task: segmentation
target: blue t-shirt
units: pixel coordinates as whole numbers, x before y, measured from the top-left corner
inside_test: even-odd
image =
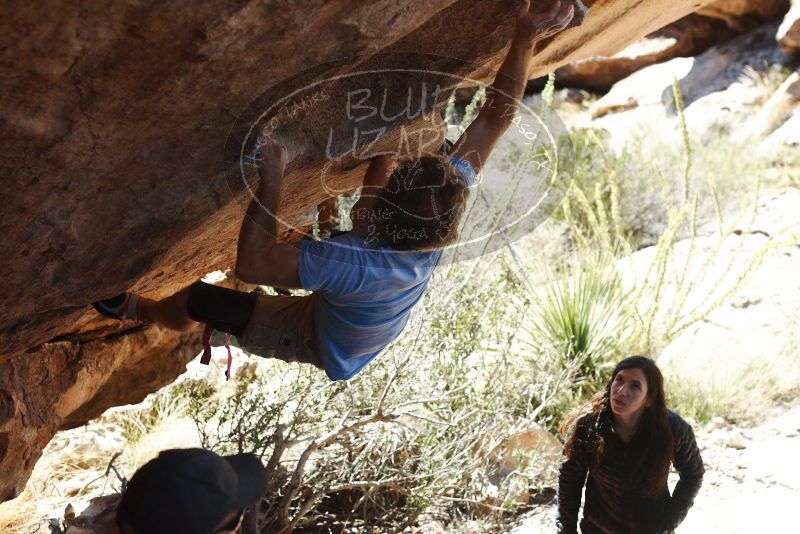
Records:
[[[316,337],[328,377],[333,380],[345,380],[351,378],[390,343],[398,337],[407,323],[411,310],[421,297],[435,268],[442,256],[442,250],[422,252],[393,250],[389,247],[366,244],[364,239],[350,232],[343,232],[323,241],[303,241],[300,246],[299,275],[303,288],[319,293],[315,314]]]

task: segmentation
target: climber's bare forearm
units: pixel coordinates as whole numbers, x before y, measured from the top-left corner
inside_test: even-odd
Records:
[[[518,111],[527,81],[527,71],[534,50],[535,40],[529,36],[520,36],[515,34],[507,55],[494,81],[487,91],[487,99],[479,114],[484,116],[487,120],[497,124],[504,131],[508,127]]]
[[[519,35],[515,32],[509,51],[493,83],[487,90],[487,99],[477,116],[455,145],[453,154],[468,160],[476,171],[480,170],[499,139],[511,124],[519,109],[520,101],[523,95],[526,84],[528,66],[534,49],[535,41],[532,37]]]
[[[528,68],[538,42],[554,35],[563,29],[574,16],[574,10],[570,3],[564,1],[550,0],[550,10],[537,15],[529,11],[529,2],[524,2],[517,19],[511,44],[506,57],[489,89],[486,103],[482,108],[491,119],[498,121],[506,121],[506,128],[518,111],[520,101],[523,96],[528,77]]]
[[[562,30],[574,16],[571,4],[557,0],[549,0],[548,10],[540,14],[530,11],[530,1],[523,0],[518,11],[513,38],[507,55],[488,91],[487,99],[478,115],[454,146],[453,155],[468,160],[475,171],[479,171],[499,139],[513,121],[519,109],[519,103],[524,93],[527,77],[527,70],[537,42]]]
[[[251,264],[259,253],[269,249],[277,243],[278,227],[278,219],[274,216],[280,203],[280,192],[282,185],[282,176],[274,176],[267,179],[262,178],[255,195],[250,203],[240,231],[238,244],[237,257],[239,263]]]
[[[275,215],[281,203],[284,165],[282,161],[275,164],[264,164],[259,171],[260,182],[255,195],[251,201],[241,226],[237,247],[236,275],[240,280],[250,283],[291,289],[300,287],[297,264],[299,255],[298,248],[291,244],[279,244],[276,237],[286,230]]]
[[[511,44],[504,60],[489,90],[488,98],[480,113],[485,109],[490,118],[508,126],[519,110],[519,104],[524,93],[528,78],[528,69],[537,43],[543,39],[551,37],[565,28],[572,19],[575,13],[573,6],[566,0],[544,0],[546,12],[538,13],[530,12],[530,2],[525,0],[520,7]]]

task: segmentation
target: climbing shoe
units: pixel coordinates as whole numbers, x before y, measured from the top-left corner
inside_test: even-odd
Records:
[[[139,299],[138,295],[131,293],[123,293],[112,298],[99,301],[92,303],[92,306],[101,314],[107,317],[122,320],[137,320],[137,307]]]

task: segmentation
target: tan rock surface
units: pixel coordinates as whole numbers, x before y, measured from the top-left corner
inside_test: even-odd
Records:
[[[748,129],[750,134],[763,137],[770,134],[786,122],[800,102],[800,71],[794,71],[770,97],[759,112]]]
[[[80,12],[51,9],[46,16],[19,8],[17,28],[35,19],[43,31],[27,35],[3,31],[4,42],[4,168],[13,180],[4,191],[3,255],[9,275],[2,280],[2,295],[26,295],[4,303],[0,320],[5,357],[68,332],[77,332],[95,318],[85,304],[130,287],[160,297],[219,267],[231,266],[243,206],[234,200],[246,200],[241,191],[230,192],[221,172],[222,146],[236,114],[273,83],[328,59],[379,50],[396,53],[423,52],[461,57],[475,64],[475,72],[455,72],[487,79],[501,57],[511,31],[511,10],[492,1],[465,1],[416,10],[410,22],[407,9],[308,9],[313,17],[291,12],[279,22],[252,4],[230,13],[213,1],[189,17],[175,5],[159,13],[99,3]],[[530,68],[532,77],[583,55],[611,52],[691,9],[691,1],[649,6],[600,3],[584,25],[550,41]],[[323,162],[296,161],[289,167],[286,214],[298,219],[326,195],[311,181]],[[330,114],[324,104],[312,106],[293,120],[314,122],[302,131],[325,130]],[[458,18],[472,21],[472,37],[446,29]],[[356,186],[361,172],[350,172],[337,177],[345,186]],[[309,47],[302,59],[290,53],[300,43]],[[267,39],[270,30],[278,29],[277,38]],[[602,28],[603,39],[589,39]],[[309,40],[309,27],[319,31]]]
[[[684,103],[688,108],[694,102],[710,94],[724,90],[745,77],[756,77],[765,76],[771,65],[781,65],[787,63],[788,59],[777,46],[774,37],[778,22],[764,24],[725,43],[713,47],[695,58],[691,71],[679,80]],[[673,99],[671,86],[664,89],[662,101],[671,105]]]
[[[789,0],[716,0],[697,10],[697,13],[707,17],[716,18],[725,22],[729,27],[738,31],[742,31],[755,26],[764,21],[779,18],[789,9]]]
[[[560,457],[562,445],[560,441],[544,428],[535,425],[509,437],[491,451],[488,457],[498,468],[498,480],[502,480],[515,471],[521,471],[534,462],[551,463]]]
[[[680,19],[634,42],[621,51],[611,56],[592,57],[561,67],[557,71],[557,78],[562,86],[590,89],[603,92],[607,91],[617,82],[647,66],[674,58],[697,55],[712,46],[727,41],[739,33],[753,28],[766,21],[775,20],[785,13],[789,7],[788,0],[718,0],[703,7],[696,12]],[[789,14],[790,22],[784,22],[788,51],[792,48],[793,36],[799,29],[789,30],[797,16]]]
[[[230,189],[223,173],[224,142],[240,112],[258,97],[272,103],[307,83],[362,67],[433,67],[448,73],[487,81],[502,58],[512,31],[513,4],[491,0],[339,2],[312,1],[299,9],[272,2],[208,0],[187,4],[173,0],[149,4],[89,0],[78,5],[46,0],[35,4],[13,3],[5,10],[0,33],[0,122],[2,189],[0,307],[0,381],[3,393],[0,414],[0,499],[12,496],[21,488],[43,445],[57,428],[81,423],[104,406],[134,401],[177,375],[182,367],[147,365],[140,372],[121,363],[145,358],[147,349],[162,355],[177,349],[185,338],[148,329],[127,334],[102,322],[86,304],[130,288],[154,297],[165,296],[208,272],[233,264],[236,236],[247,197],[241,182]],[[594,1],[587,22],[543,43],[529,71],[532,77],[585,57],[615,54],[633,41],[693,11],[696,1]],[[295,223],[307,223],[309,210],[327,195],[319,182],[327,133],[349,129],[340,101],[303,101],[284,108],[287,140],[294,159],[288,168],[286,199],[280,213]],[[363,168],[342,167],[330,175],[335,186],[346,189],[358,186]],[[397,75],[372,80],[370,88],[394,87],[409,77]],[[423,118],[396,121],[387,142],[396,141],[404,121],[424,127]],[[424,63],[411,53],[433,54],[446,58]],[[331,94],[341,96],[348,86],[342,82]],[[310,75],[296,75],[333,60]],[[271,94],[267,89],[294,76]],[[186,360],[153,356],[153,361]]]
[[[141,401],[147,394],[170,382],[185,369],[186,363],[198,352],[199,338],[195,333],[183,334],[150,327],[118,332],[116,336],[83,343],[75,341],[61,341],[43,344],[37,349],[3,364],[0,375],[0,499],[5,500],[15,497],[22,489],[42,450],[58,429],[71,428],[99,415],[108,408],[116,405]]]
[[[703,385],[716,388],[720,391],[738,377],[748,377],[755,373],[765,382],[773,380],[776,392],[795,391],[800,380],[800,347],[795,327],[800,319],[800,250],[798,246],[800,191],[792,187],[770,195],[759,203],[758,212],[753,222],[743,221],[726,240],[713,265],[699,283],[722,286],[731,285],[742,265],[763,251],[763,257],[756,271],[740,287],[732,286],[736,291],[718,308],[701,321],[687,329],[666,347],[658,362],[666,369],[678,371],[681,376],[691,377]],[[746,406],[747,391],[730,392],[743,399],[737,407],[743,410],[759,408]]]
[[[66,534],[119,534],[119,529],[116,520],[116,508],[121,498],[120,494],[112,494],[99,497],[92,500],[90,505],[80,516],[76,518],[74,524],[67,529]]]
[[[760,144],[758,150],[759,155],[776,157],[780,160],[788,154],[795,153],[800,147],[800,105],[796,106],[792,115],[778,128],[763,141]]]
[[[588,58],[559,68],[556,72],[556,79],[561,86],[585,88],[603,92],[607,91],[617,82],[650,65],[663,62],[673,58],[693,56],[716,44],[732,38],[736,33],[719,20],[691,14],[633,43],[613,56]]]
[[[598,118],[608,114],[644,106],[661,106],[663,92],[671,86],[672,78],[681,79],[691,71],[695,58],[690,57],[686,58],[675,58],[671,60],[646,67],[614,85],[608,93],[596,101],[590,109],[590,113],[593,118]]]

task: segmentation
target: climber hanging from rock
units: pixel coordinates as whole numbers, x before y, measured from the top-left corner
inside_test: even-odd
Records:
[[[285,229],[274,215],[278,209],[288,151],[269,135],[261,139],[260,183],[240,228],[235,273],[244,282],[287,289],[304,289],[312,292],[305,296],[279,296],[240,292],[199,281],[158,302],[129,292],[92,304],[100,313],[112,318],[150,322],[175,330],[191,329],[198,323],[206,323],[205,346],[213,328],[235,336],[242,347],[253,354],[312,364],[325,371],[331,380],[348,380],[400,335],[415,304],[420,300],[445,246],[456,240],[459,221],[476,174],[516,115],[527,78],[527,70],[536,42],[562,30],[573,21],[576,0],[543,0],[546,10],[535,14],[528,0],[523,1],[518,12],[510,49],[478,115],[454,145],[437,153],[407,160],[384,156],[372,158],[366,170],[361,197],[352,210],[353,231],[341,232],[321,241],[305,240],[298,245],[276,241]]]

